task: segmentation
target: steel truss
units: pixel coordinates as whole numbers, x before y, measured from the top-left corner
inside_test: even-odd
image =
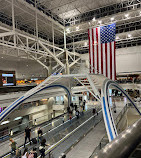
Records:
[[[35,24],[34,36],[32,36],[27,33],[23,32],[21,34],[21,30],[17,29],[16,24],[17,24],[15,20],[15,9],[16,5],[20,5],[23,4],[27,5],[27,2],[19,0],[16,1],[20,3],[14,3],[14,0],[7,1],[9,0],[5,0],[4,2],[8,2],[10,5],[12,18],[10,18],[10,23],[6,23],[7,25],[1,24],[0,29],[0,44],[3,51],[1,52],[4,54],[20,57],[30,59],[32,59],[36,61],[49,71],[49,66],[47,66],[44,62],[44,60],[48,59],[53,58],[54,61],[53,66],[51,69],[54,70],[62,68],[68,73],[69,73],[69,68],[70,68],[80,60],[79,54],[75,52],[69,52],[66,48],[66,39],[65,30],[63,30],[64,38],[64,48],[60,48],[54,44],[54,31],[56,28],[56,26],[61,27],[59,28],[63,29],[63,26],[61,26],[51,18],[47,16],[44,17],[51,22],[52,22],[51,26],[52,32],[52,39],[53,39],[52,43],[39,37],[39,31],[38,33],[39,26],[38,17],[40,14],[41,18],[43,13],[38,10],[35,2],[35,6],[37,8],[33,8],[34,6],[24,6],[31,9],[33,13]],[[18,11],[18,17],[20,15],[19,14],[23,14],[23,9],[21,12],[21,9],[19,13]],[[12,50],[17,50],[17,53],[16,51],[12,52]],[[5,52],[5,48],[7,48],[6,50]]]
[[[97,19],[103,17],[108,16],[122,12],[133,10],[135,10],[139,8],[141,8],[141,0],[129,0],[125,1],[122,1],[119,3],[107,6],[93,10],[82,14],[80,14],[76,16],[65,20],[65,25],[68,26],[72,24],[72,25],[77,24],[79,24],[83,22],[91,21],[95,15],[96,20]]]
[[[124,32],[128,32],[141,29],[141,20],[137,21],[135,21],[121,24],[117,24],[116,27],[116,34],[119,34]],[[86,42],[84,41],[88,39],[88,32],[84,32],[84,33],[77,34],[72,36],[72,39],[69,38],[67,41],[68,44],[72,42],[73,42],[74,39],[74,42],[82,41]]]
[[[29,36],[19,33],[16,31],[10,30],[3,27],[0,27],[0,32],[3,32],[1,33],[0,34],[0,45],[6,47],[12,48],[15,49],[15,47],[18,51],[18,54],[16,53],[18,57],[22,57],[26,55],[27,53],[27,59],[28,57],[35,60],[45,68],[48,70],[48,67],[43,63],[44,59],[48,58],[49,57],[53,58],[56,61],[57,65],[65,68],[65,64],[61,61],[61,56],[65,51],[65,50],[56,46],[51,45],[49,42],[46,42],[40,39],[33,38]],[[73,66],[75,64],[80,60],[79,55],[79,54],[67,51],[67,54],[68,52],[70,58],[72,59],[69,65],[69,67]],[[53,48],[56,50],[55,54],[50,50]],[[76,59],[74,59],[74,54],[76,57]],[[55,69],[54,67],[53,69]],[[56,65],[55,66],[56,68]]]
[[[118,41],[116,41],[116,49],[124,48],[127,47],[140,46],[141,44],[141,36],[136,38],[131,38]],[[88,46],[85,46],[83,44],[79,45],[79,46],[75,48],[75,51],[81,54],[84,54],[89,52],[89,50]],[[69,46],[70,51],[74,50],[73,49],[72,45],[70,48]]]

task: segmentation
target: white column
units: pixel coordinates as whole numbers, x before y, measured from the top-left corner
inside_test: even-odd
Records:
[[[65,73],[68,74],[69,74],[69,69],[68,56],[68,51],[66,49],[66,30],[64,28],[64,50],[66,57],[65,55],[66,59],[66,66]]]
[[[53,46],[53,52],[55,56],[55,52],[54,43],[54,25],[52,21],[52,34]]]
[[[74,59],[75,61],[75,52],[74,41],[74,36],[73,39],[73,47]]]
[[[12,0],[12,26],[14,34],[13,38],[14,42],[14,46],[16,47],[16,42],[15,29],[15,23],[14,10],[14,0]]]
[[[38,40],[38,22],[37,9],[37,0],[35,0],[35,14],[36,26],[36,36]]]

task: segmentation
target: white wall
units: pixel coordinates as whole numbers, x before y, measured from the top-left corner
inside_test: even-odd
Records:
[[[141,71],[141,46],[139,46],[135,47],[121,48],[116,50],[116,69],[117,73],[126,72],[130,72]],[[82,60],[86,60],[86,64],[88,68],[89,66],[89,55],[88,53],[86,54],[82,54],[81,56]]]
[[[139,47],[135,47],[121,48],[116,50],[116,59],[117,73],[126,72],[130,72],[141,71],[141,46],[137,46]]]
[[[21,59],[18,58],[14,60],[13,59],[11,60],[5,56],[2,58],[0,58],[0,70],[2,70],[15,71],[16,73],[16,78],[20,78],[21,79],[25,78],[29,79],[27,78],[41,77],[45,77],[47,76],[47,72],[46,69],[42,68],[44,67],[42,66],[38,63],[36,61]],[[24,74],[24,78],[23,76]],[[35,76],[32,76],[33,75]]]

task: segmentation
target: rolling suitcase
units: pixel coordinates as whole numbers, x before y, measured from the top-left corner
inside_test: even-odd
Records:
[[[33,144],[37,144],[37,139],[36,138],[32,138],[32,142]]]

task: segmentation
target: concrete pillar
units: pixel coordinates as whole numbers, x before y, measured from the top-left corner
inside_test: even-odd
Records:
[[[67,112],[68,103],[68,99],[66,95],[64,95],[64,112]]]
[[[69,66],[68,59],[68,52],[66,50],[65,54],[66,52],[66,72],[64,73],[69,74],[70,74]]]
[[[52,96],[51,98],[49,98],[47,103],[46,106],[47,104],[47,108],[48,118],[49,120],[52,119],[53,108],[54,102],[55,104],[55,100]]]
[[[52,74],[52,70],[51,59],[53,58],[49,57],[46,59],[46,62],[48,67],[48,71],[47,76],[50,76]]]

